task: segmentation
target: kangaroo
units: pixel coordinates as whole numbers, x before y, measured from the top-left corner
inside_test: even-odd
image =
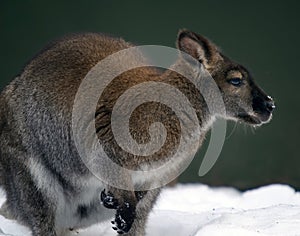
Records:
[[[132,185],[132,190],[122,190],[105,183],[94,176],[81,159],[75,146],[72,130],[72,109],[76,93],[84,77],[99,61],[116,52],[135,46],[122,39],[95,33],[87,33],[66,37],[51,44],[30,61],[13,81],[5,87],[0,96],[0,160],[1,184],[7,193],[7,200],[1,209],[9,216],[30,227],[33,236],[56,236],[66,234],[69,229],[83,228],[113,218],[113,228],[119,234],[125,234],[129,236],[144,236],[147,218],[158,196],[161,189],[157,188],[138,192],[136,186],[144,181],[123,178],[120,173],[120,181],[128,181],[128,185]],[[180,135],[180,125],[174,113],[166,106],[153,102],[146,103],[134,111],[130,119],[130,130],[132,137],[140,143],[146,143],[149,139],[148,128],[154,122],[162,122],[168,132],[163,148],[150,157],[141,157],[130,154],[120,148],[114,138],[110,122],[114,104],[120,95],[133,86],[146,81],[160,81],[179,89],[190,101],[196,112],[202,132],[199,148],[206,133],[211,126],[215,114],[210,114],[202,96],[195,86],[182,75],[172,70],[161,71],[153,67],[142,67],[120,74],[106,88],[98,102],[94,117],[97,136],[109,158],[119,165],[133,169],[140,169],[171,157],[178,144]],[[228,58],[210,41],[204,37],[188,30],[180,30],[177,37],[177,48],[195,59],[196,64],[180,54],[172,68],[182,68],[193,75],[195,67],[203,67],[209,72],[217,85],[224,101],[226,113],[223,118],[244,122],[250,125],[259,125],[269,122],[275,107],[274,102],[255,82],[246,68]]]

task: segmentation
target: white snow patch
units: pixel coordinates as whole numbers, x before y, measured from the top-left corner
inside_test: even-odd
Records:
[[[276,184],[262,187],[242,193],[232,188],[225,187],[219,188],[213,188],[200,184],[189,184],[187,185],[179,185],[174,188],[167,188],[162,193],[150,216],[146,231],[148,236],[157,236],[161,235],[168,236],[230,236],[234,235],[245,236],[300,236],[300,193],[288,186]],[[13,220],[6,219],[0,215],[0,235],[21,236],[30,236],[30,230]],[[110,222],[108,221],[79,231],[70,233],[71,236],[97,236],[101,235],[110,236],[115,236],[116,234],[111,228]],[[5,200],[5,195],[3,191],[0,191],[0,206]]]

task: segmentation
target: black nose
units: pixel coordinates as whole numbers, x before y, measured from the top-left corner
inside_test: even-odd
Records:
[[[271,97],[270,98],[269,96],[267,101],[265,101],[265,105],[268,111],[271,112],[275,109],[276,106],[275,106],[274,102]]]

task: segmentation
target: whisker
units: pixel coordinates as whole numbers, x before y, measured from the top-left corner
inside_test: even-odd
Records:
[[[228,139],[232,136],[235,131],[238,124],[238,122],[235,122],[235,124],[230,133],[225,139],[227,140]]]
[[[248,128],[248,125],[244,123],[243,124],[244,133],[247,135],[248,131],[247,126]]]

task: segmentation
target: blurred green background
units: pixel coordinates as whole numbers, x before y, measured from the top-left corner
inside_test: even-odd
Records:
[[[65,34],[73,32],[103,32],[122,37],[129,41],[139,44],[154,44],[170,46],[174,47],[177,31],[181,28],[187,28],[206,36],[220,46],[225,54],[249,68],[260,85],[271,95],[275,98],[277,107],[272,122],[254,131],[248,127],[229,123],[227,138],[221,156],[211,171],[205,177],[199,177],[197,173],[205,150],[204,146],[190,166],[180,178],[181,182],[200,182],[212,185],[228,185],[246,189],[271,183],[286,183],[300,189],[300,157],[299,152],[300,124],[299,120],[300,112],[299,74],[300,10],[300,1],[281,1],[218,1],[214,0],[206,1],[107,1],[16,1],[0,0],[0,28],[1,32],[0,43],[0,84],[1,88],[11,80],[20,72],[24,64],[46,44],[50,41]]]

